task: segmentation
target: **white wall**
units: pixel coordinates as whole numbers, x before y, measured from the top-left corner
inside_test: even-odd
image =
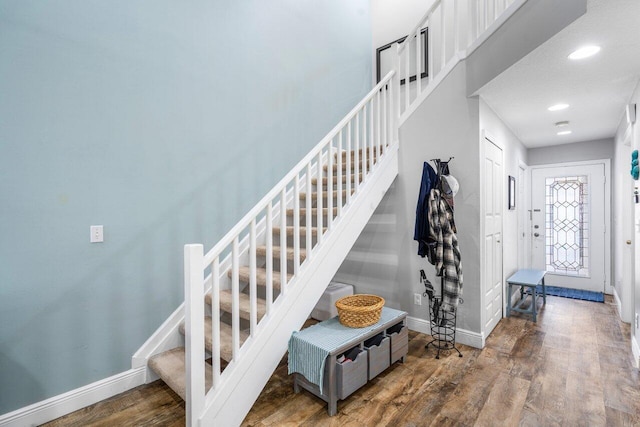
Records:
[[[516,210],[507,210],[508,187],[507,176],[518,177],[518,170],[521,165],[527,166],[527,151],[522,143],[485,101],[481,97],[480,102],[480,131],[485,130],[494,140],[493,142],[503,148],[505,177],[504,182],[504,191],[505,199],[503,231],[504,252],[503,257],[503,268],[504,278],[508,277],[516,271],[518,267],[518,215],[521,209],[526,210],[527,203],[523,200],[516,200]],[[515,183],[517,188],[519,183]]]
[[[640,267],[640,221],[640,204],[635,204],[633,215],[634,229],[620,228],[620,232],[614,235],[614,248],[618,248],[618,255],[625,240],[631,236],[634,252],[633,264],[636,266],[629,291],[629,298],[633,299],[631,322],[632,342],[636,363],[640,354],[638,346],[640,339],[640,330],[635,325],[634,318],[640,311]],[[619,146],[624,143],[624,136],[629,127],[624,116],[622,118],[615,137],[616,153],[614,161],[615,175],[629,174],[630,159],[628,155],[628,151]],[[640,149],[640,127],[637,121],[629,130],[631,134],[630,150]],[[634,196],[628,189],[618,188],[614,195],[614,206],[623,207],[622,198]],[[640,104],[640,83],[635,89],[628,103]],[[633,181],[633,187],[640,187],[639,181]],[[619,181],[614,183],[616,187],[622,187]],[[620,216],[614,210],[614,216]]]
[[[544,147],[532,148],[528,150],[528,161],[530,166],[556,163],[567,162],[573,162],[603,159],[614,159],[614,142],[613,138],[603,139]]]

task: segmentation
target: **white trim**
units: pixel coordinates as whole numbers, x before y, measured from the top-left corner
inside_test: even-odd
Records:
[[[459,328],[456,328],[456,333],[455,337],[457,343],[480,349],[484,348],[485,342],[485,337],[480,333],[475,332]],[[431,335],[430,328],[430,321],[410,316],[407,316],[407,326],[410,330],[422,333],[427,335]]]
[[[636,368],[640,367],[640,347],[636,338],[632,333],[631,341],[633,358],[634,367]]]
[[[146,367],[132,369],[45,400],[0,416],[0,426],[22,427],[42,424],[101,401],[136,387],[144,384]]]

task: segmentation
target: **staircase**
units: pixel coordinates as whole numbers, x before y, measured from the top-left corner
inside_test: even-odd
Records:
[[[202,244],[186,245],[184,251],[185,301],[133,357],[133,367],[149,366],[147,381],[161,378],[186,401],[187,426],[232,426],[240,424],[285,353],[291,332],[300,328],[340,266],[398,173],[398,128],[467,53],[461,50],[478,43],[492,24],[517,10],[527,0],[471,0],[436,0],[404,42],[398,45],[391,70],[348,115],[280,181],[222,240],[205,254]],[[427,70],[422,69],[421,53],[425,49],[422,33],[429,26]],[[437,44],[433,28],[441,30]],[[414,76],[427,74],[425,81]]]

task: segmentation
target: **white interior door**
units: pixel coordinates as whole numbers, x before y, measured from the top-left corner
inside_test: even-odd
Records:
[[[600,292],[604,292],[606,279],[605,272],[605,167],[603,163],[581,165],[546,167],[532,169],[532,268],[548,271],[545,280],[546,285]]]
[[[484,148],[483,183],[482,187],[483,195],[484,235],[484,262],[483,266],[484,278],[483,282],[484,304],[484,333],[487,337],[502,317],[503,297],[503,265],[502,241],[503,207],[504,203],[503,190],[506,183],[503,168],[503,151],[489,140],[485,138],[483,142]]]

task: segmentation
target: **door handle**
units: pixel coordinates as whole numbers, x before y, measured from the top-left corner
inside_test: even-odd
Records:
[[[535,232],[537,233],[534,233],[534,237],[539,237],[539,233]]]
[[[627,245],[631,245],[632,241],[631,240],[627,240],[626,243]]]

